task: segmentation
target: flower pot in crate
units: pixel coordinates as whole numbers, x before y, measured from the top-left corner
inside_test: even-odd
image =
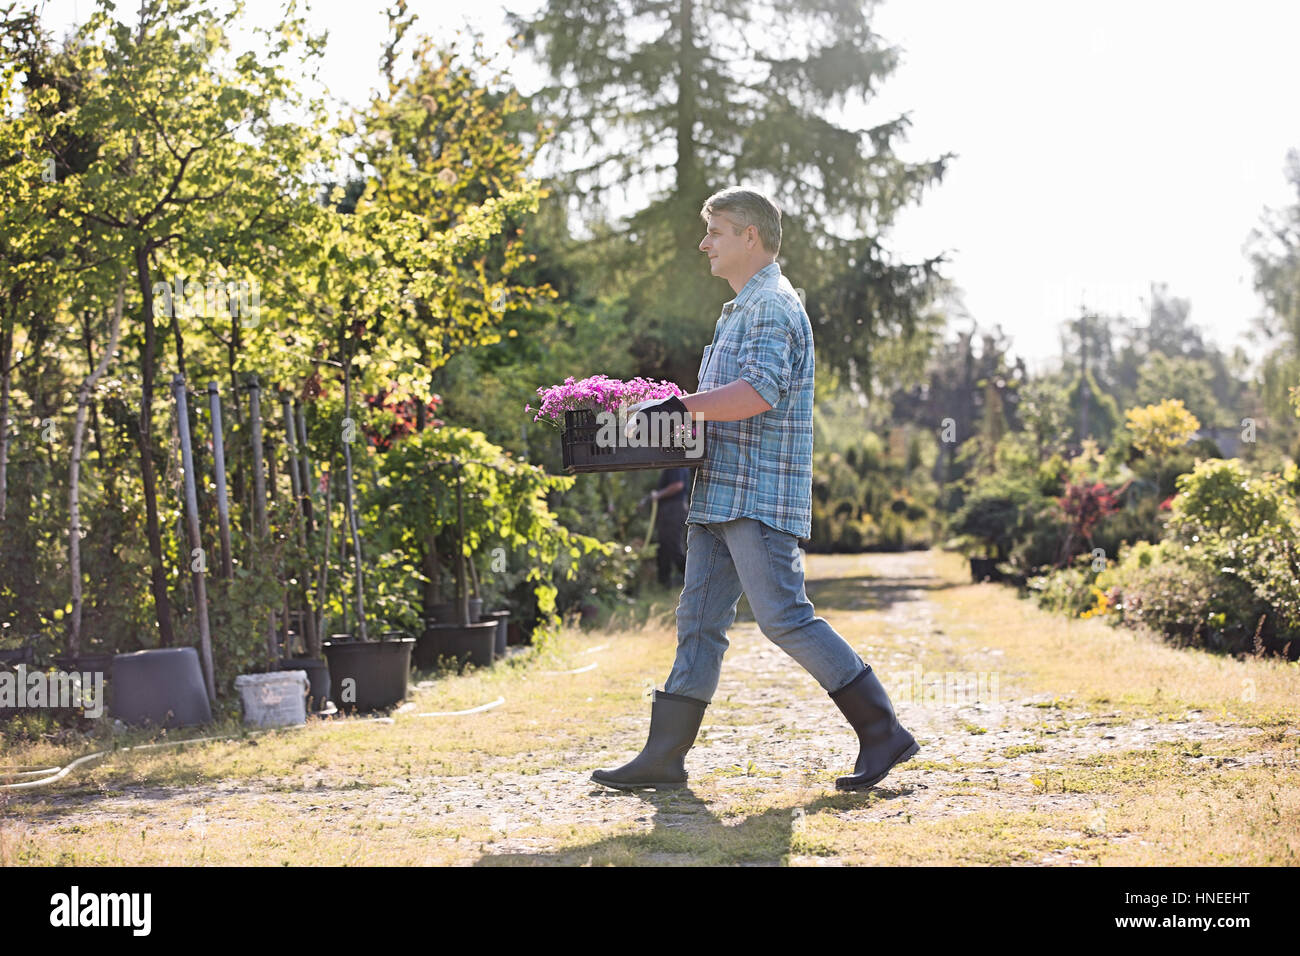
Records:
[[[412,636],[383,641],[328,641],[323,646],[331,681],[331,693],[337,707],[344,712],[377,710],[395,705],[406,696],[412,649],[416,642]]]
[[[671,467],[696,467],[707,462],[707,421],[695,421],[681,428],[670,429],[671,434],[658,433],[648,436],[650,443],[643,446],[630,444],[618,417],[611,414],[598,416],[592,409],[565,410],[565,424],[561,438],[564,470],[569,474],[597,472],[660,469]]]
[[[283,671],[303,670],[310,681],[307,706],[309,712],[315,714],[325,710],[329,701],[331,686],[329,669],[326,661],[312,658],[282,658],[278,663],[279,669]]]
[[[429,623],[416,646],[415,657],[416,666],[422,669],[434,669],[441,661],[457,667],[467,662],[482,667],[489,667],[493,662],[499,625],[495,618],[490,620],[472,623],[466,628],[456,624]]]

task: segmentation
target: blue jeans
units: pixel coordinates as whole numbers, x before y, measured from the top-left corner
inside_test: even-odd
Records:
[[[816,616],[804,588],[804,573],[797,538],[750,517],[721,522],[688,524],[685,581],[677,609],[678,646],[675,662],[664,686],[664,691],[710,702],[718,684],[722,659],[729,645],[726,630],[734,623],[739,598],[744,591],[762,633],[804,667],[828,693],[842,688],[861,673],[866,665],[852,647],[821,617]]]

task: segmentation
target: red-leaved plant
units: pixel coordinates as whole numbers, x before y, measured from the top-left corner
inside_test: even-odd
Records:
[[[1118,490],[1112,491],[1104,483],[1080,481],[1067,486],[1057,501],[1068,522],[1068,529],[1056,567],[1062,567],[1080,551],[1091,548],[1092,536],[1097,524],[1105,517],[1118,511]]]

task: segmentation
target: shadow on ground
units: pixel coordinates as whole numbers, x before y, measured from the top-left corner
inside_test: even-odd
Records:
[[[609,799],[641,800],[653,814],[653,829],[610,836],[589,843],[549,852],[502,852],[480,856],[474,866],[555,865],[719,865],[781,866],[789,863],[789,856],[828,853],[829,849],[801,837],[803,819],[822,810],[843,811],[912,794],[912,788],[877,787],[865,792],[824,794],[793,810],[787,807],[768,808],[732,823],[714,813],[708,803],[687,786],[679,790],[616,792],[594,785],[591,796]]]
[[[901,577],[884,578],[870,575],[861,575],[856,577],[819,579],[805,578],[805,590],[818,615],[825,617],[825,612],[848,611],[878,611],[916,600],[915,591],[931,593],[966,585],[966,582],[945,581],[933,576]],[[754,622],[754,616],[746,598],[742,596],[737,609],[737,621]]]

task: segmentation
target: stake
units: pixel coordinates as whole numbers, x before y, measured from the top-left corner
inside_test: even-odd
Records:
[[[468,628],[470,623],[468,609],[469,604],[468,585],[465,579],[464,535],[464,527],[461,482],[461,463],[457,460],[453,460],[453,466],[456,472],[458,518],[457,583],[457,594],[462,628]]]
[[[228,581],[233,580],[233,559],[229,519],[222,414],[218,383],[212,380],[208,387],[214,446],[214,466],[222,559],[222,567],[223,577]]]
[[[358,629],[362,642],[367,640],[363,589],[362,566],[359,537],[359,532],[354,501],[355,493],[350,442],[344,441],[344,449],[346,474],[347,508],[352,538],[355,574],[356,606]],[[349,419],[351,409],[350,372],[351,362],[349,358],[345,365],[345,414]]]
[[[263,537],[268,533],[266,506],[266,481],[263,458],[262,421],[260,411],[260,387],[256,376],[251,376],[249,385],[250,399],[251,433],[254,459],[254,506],[256,518],[256,535]]]
[[[215,703],[215,688],[205,580],[206,567],[200,541],[200,528],[184,377],[178,373],[173,377],[172,388],[175,397],[184,476],[185,494],[191,549],[200,553],[197,563],[192,559],[191,563],[200,631],[200,655],[205,677],[206,688],[210,703]]]
[[[318,580],[317,597],[317,606],[320,610],[317,626],[317,635],[326,635],[325,621],[325,591],[328,580],[332,527],[332,496],[333,474],[327,470],[324,474],[326,489],[325,506],[323,515],[325,536],[322,565]]]
[[[251,434],[254,459],[254,508],[256,519],[255,535],[264,542],[268,534],[268,526],[266,508],[266,480],[263,463],[262,423],[260,411],[260,389],[257,376],[250,376],[249,390],[250,398]],[[268,620],[267,645],[269,666],[274,666],[279,656],[279,651],[275,625],[275,615],[273,611]]]
[[[287,394],[281,397],[290,463],[291,484],[295,501],[304,520],[298,524],[299,544],[304,561],[309,563],[307,546],[306,523],[307,500],[305,482],[300,472],[296,435],[296,423],[289,398]],[[309,607],[310,586],[310,566],[304,569],[302,589],[302,599],[306,608],[302,613],[301,638],[309,655],[315,657],[319,654],[314,615]]]
[[[304,494],[303,505],[307,531],[310,533],[314,530],[313,501],[314,492],[313,475],[308,454],[308,442],[305,421],[305,416],[302,405],[295,399],[293,404],[296,414],[298,433],[298,443],[301,455],[302,486]]]

